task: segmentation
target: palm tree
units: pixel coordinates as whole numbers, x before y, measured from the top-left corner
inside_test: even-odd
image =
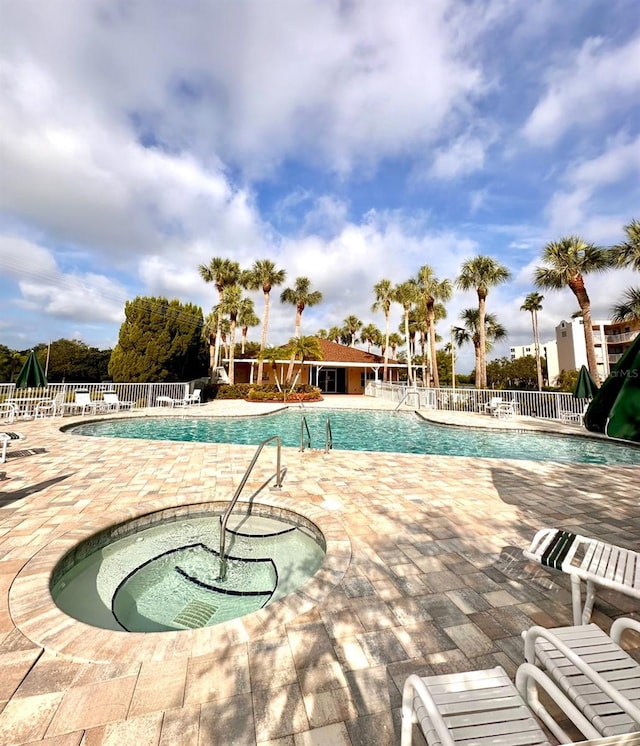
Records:
[[[506,281],[510,276],[510,271],[490,256],[477,256],[464,262],[456,282],[457,286],[463,290],[476,289],[478,299],[479,321],[478,325],[480,338],[479,342],[480,356],[480,370],[476,372],[476,386],[480,388],[486,388],[487,384],[486,367],[486,342],[485,338],[486,326],[485,322],[486,310],[486,299],[490,287],[496,286]]]
[[[383,381],[387,382],[388,352],[390,345],[390,333],[389,324],[391,304],[393,300],[393,286],[390,280],[383,279],[374,286],[374,292],[376,299],[370,310],[374,312],[382,310],[385,317],[385,333],[384,352]]]
[[[294,337],[300,337],[301,316],[304,310],[307,306],[314,306],[321,302],[322,296],[321,291],[311,291],[311,285],[310,280],[306,277],[297,277],[293,288],[286,288],[281,294],[280,298],[281,302],[291,304],[296,307],[296,311]],[[293,358],[287,373],[287,382],[289,382],[293,374]]]
[[[260,324],[260,320],[255,313],[253,300],[245,297],[241,302],[238,315],[238,323],[241,327],[241,333],[242,344],[241,349],[243,354],[245,353],[245,349],[247,338],[248,328],[256,326]],[[257,381],[261,381],[260,375]]]
[[[418,298],[418,288],[414,280],[408,280],[396,286],[393,292],[393,299],[402,306],[403,310],[404,326],[405,341],[407,349],[407,374],[409,384],[413,383],[412,359],[411,352],[409,322],[409,317],[411,308]]]
[[[451,282],[447,279],[439,280],[429,265],[423,265],[418,271],[417,282],[424,300],[425,304],[429,338],[430,354],[433,382],[434,387],[439,387],[439,376],[436,362],[435,331],[436,313],[435,308],[437,301],[445,302],[451,298],[452,290]]]
[[[326,329],[322,328],[318,330],[317,331],[315,336],[320,339],[328,340],[329,339],[328,332]]]
[[[276,385],[279,391],[282,392],[281,384],[277,374],[277,361],[283,359],[287,355],[282,346],[268,346],[259,352],[259,360],[264,362],[266,360],[270,365],[273,372]]]
[[[480,325],[480,309],[466,309],[461,312],[460,317],[464,323],[464,327],[453,327],[452,331],[455,344],[459,347],[468,342],[473,343],[475,356],[475,388],[484,388],[478,384],[480,379],[479,372],[482,358],[480,348],[484,339],[485,349],[485,354],[493,349],[493,342],[506,338],[507,334],[505,327],[498,323],[496,316],[490,313],[485,315],[484,320],[485,327],[484,334],[481,334]]]
[[[348,332],[350,339],[350,346],[355,348],[356,336],[357,332],[362,328],[363,322],[359,318],[354,315],[350,315],[343,321],[343,328],[345,332]]]
[[[277,269],[275,263],[268,259],[256,260],[250,270],[245,273],[244,280],[244,285],[247,289],[254,290],[262,289],[264,301],[261,338],[260,347],[260,351],[264,350],[267,343],[267,337],[270,309],[270,293],[272,288],[280,285],[286,280],[286,271]],[[258,376],[258,382],[262,382],[263,368],[263,359],[259,358],[257,378]]]
[[[395,359],[397,350],[400,345],[402,345],[403,339],[400,335],[395,332],[388,335],[388,343],[392,353],[393,359]]]
[[[636,287],[631,287],[624,292],[621,302],[612,307],[612,320],[616,322],[620,322],[640,320],[640,288]]]
[[[361,341],[367,344],[367,350],[370,354],[372,345],[379,346],[382,340],[382,335],[379,329],[375,325],[370,323],[365,326],[361,329],[360,338]]]
[[[627,225],[624,228],[627,238],[627,240],[612,247],[615,261],[618,266],[623,267],[629,266],[633,267],[636,271],[640,271],[640,220],[634,219]]]
[[[544,296],[534,291],[528,294],[525,299],[525,302],[521,305],[520,310],[531,312],[537,375],[538,385],[538,390],[542,391],[543,382],[540,349],[540,343],[538,321],[537,315],[538,311],[542,310],[542,301]]]
[[[223,315],[228,315],[229,319],[229,383],[233,386],[235,377],[235,336],[238,316],[240,313],[243,301],[242,296],[242,288],[237,284],[228,285],[224,288],[220,302],[215,310],[218,317],[219,323]]]
[[[214,282],[218,293],[219,303],[221,302],[223,290],[226,286],[235,284],[239,281],[241,273],[240,267],[238,263],[227,258],[219,257],[213,257],[208,265],[199,265],[199,272],[202,278],[207,282]],[[218,364],[221,339],[220,317],[218,317],[216,328],[215,340],[213,354],[210,353],[210,361],[211,373]]]
[[[286,345],[286,351],[294,362],[297,358],[300,362],[298,377],[301,374],[305,360],[322,360],[323,356],[317,338],[313,336],[302,336],[298,337],[292,337]],[[286,383],[290,383],[289,378]]]
[[[536,268],[534,276],[537,287],[544,289],[559,290],[568,286],[576,297],[582,314],[588,367],[589,371],[596,382],[601,382],[597,367],[593,335],[590,300],[585,285],[583,275],[588,273],[605,271],[612,266],[612,255],[604,249],[585,242],[578,236],[569,236],[548,244],[544,247],[542,258],[547,266]]]

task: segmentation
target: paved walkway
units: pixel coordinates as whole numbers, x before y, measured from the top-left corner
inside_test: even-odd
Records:
[[[408,673],[438,673],[502,665],[512,675],[523,658],[520,632],[532,624],[557,625],[571,622],[570,591],[566,576],[524,563],[520,553],[540,526],[562,526],[628,547],[640,546],[640,468],[419,455],[283,450],[283,461],[288,471],[282,492],[264,491],[259,500],[311,517],[327,538],[328,554],[321,571],[298,592],[253,615],[214,627],[186,632],[140,635],[93,629],[64,615],[50,600],[49,577],[56,562],[80,540],[127,519],[188,504],[228,500],[255,451],[253,447],[86,438],[61,432],[59,427],[80,417],[13,424],[28,437],[23,446],[10,445],[0,496],[0,743],[66,746],[212,744],[250,746],[384,746],[399,743],[401,686]],[[593,619],[605,629],[621,614],[640,615],[640,604],[616,593],[599,593]],[[488,416],[453,413],[424,413],[461,426],[540,428],[540,421],[498,421]],[[187,411],[199,417],[272,412],[273,405],[219,401]],[[394,405],[362,397],[331,397],[319,406],[390,408]],[[274,468],[269,457],[257,464],[256,485]],[[579,432],[576,426],[546,423],[544,427]],[[183,410],[161,413],[182,417]]]

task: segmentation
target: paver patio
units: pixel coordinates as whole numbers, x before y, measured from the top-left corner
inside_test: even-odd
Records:
[[[283,448],[283,463],[288,470],[282,491],[264,491],[259,500],[288,508],[314,519],[329,540],[329,553],[320,574],[292,597],[240,620],[204,630],[144,635],[93,629],[64,615],[50,600],[47,581],[55,560],[75,542],[111,524],[157,510],[185,504],[229,500],[256,449],[252,446],[153,442],[81,437],[60,432],[60,418],[13,423],[27,438],[0,467],[0,491],[0,744],[173,746],[177,744],[263,746],[382,746],[399,743],[401,687],[408,673],[441,673],[502,665],[512,676],[524,656],[520,632],[533,624],[552,626],[571,623],[570,588],[566,576],[524,562],[520,553],[541,526],[560,526],[631,548],[640,546],[640,468],[490,459],[334,451],[329,454]],[[614,592],[599,592],[592,620],[607,630],[616,616],[640,613],[640,604]],[[186,412],[198,416],[270,411],[272,405],[216,402]],[[364,397],[334,397],[323,402],[328,406],[393,407]],[[273,471],[273,459],[268,453],[259,462],[248,489]],[[506,425],[480,414],[458,420],[489,427]],[[634,657],[640,658],[640,640],[629,639]],[[505,423],[512,428],[528,427],[523,419]]]

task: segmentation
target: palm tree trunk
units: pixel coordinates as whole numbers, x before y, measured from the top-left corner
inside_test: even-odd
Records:
[[[233,385],[235,381],[235,343],[236,319],[231,315],[230,322],[230,327],[229,358],[229,373],[228,371],[230,385]]]
[[[487,388],[486,361],[486,330],[485,326],[486,306],[486,299],[483,294],[478,293],[479,301],[479,361],[479,375],[476,375],[476,387],[482,388]]]
[[[429,330],[430,352],[432,363],[432,371],[433,385],[435,388],[439,388],[439,375],[437,365],[437,361],[435,341],[435,313],[430,312],[428,319]]]
[[[581,277],[576,281],[568,283],[570,288],[576,296],[580,308],[582,312],[587,360],[587,366],[596,383],[600,384],[600,377],[597,366],[590,308],[590,300]]]
[[[474,345],[475,361],[476,368],[475,383],[475,388],[484,388],[481,384],[480,371],[481,364],[480,349],[480,344],[478,341],[478,345]]]
[[[538,391],[542,392],[543,382],[540,351],[539,328],[538,326],[537,311],[532,310],[532,318],[536,364],[537,377],[538,383]]]
[[[389,341],[389,334],[390,336],[389,327],[390,323],[389,319],[389,315],[388,311],[385,315],[386,328],[385,333],[384,365],[383,366],[383,382],[387,382],[388,377]]]
[[[262,328],[260,350],[262,353],[266,346],[269,317],[270,307],[270,295],[267,291],[263,293],[264,301]],[[263,369],[264,361],[261,357],[258,364],[257,383],[262,384]]]
[[[411,344],[411,339],[409,333],[409,309],[406,307],[404,316],[405,338],[407,349],[407,367],[408,383],[411,384],[413,379],[412,365]]]

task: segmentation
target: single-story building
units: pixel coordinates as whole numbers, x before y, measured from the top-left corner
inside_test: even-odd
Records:
[[[358,349],[323,339],[317,338],[318,344],[322,352],[323,360],[305,360],[297,382],[317,386],[324,394],[363,394],[368,380],[383,381],[384,357]],[[236,359],[235,364],[235,382],[240,383],[257,383],[258,359]],[[284,359],[275,361],[275,371],[271,361],[264,360],[262,383],[276,384],[275,375],[280,383],[285,380],[290,360]],[[391,359],[388,362],[388,381],[397,381],[406,377],[407,365]],[[300,370],[300,362],[296,360],[294,377]]]

